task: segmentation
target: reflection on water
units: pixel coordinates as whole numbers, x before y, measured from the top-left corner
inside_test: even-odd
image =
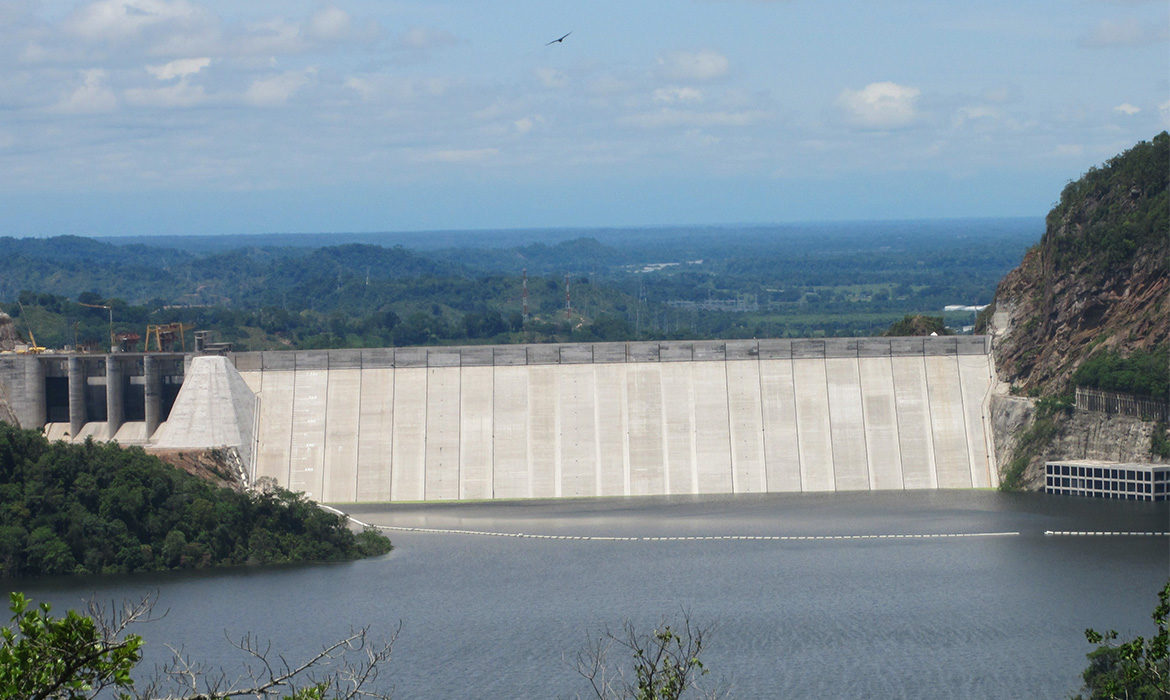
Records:
[[[1075,689],[1088,647],[1081,633],[1088,626],[1147,634],[1156,591],[1170,574],[1170,537],[1051,537],[1045,531],[1170,531],[1170,506],[972,491],[584,500],[531,502],[347,507],[358,518],[381,525],[599,537],[820,536],[912,534],[1019,533],[998,537],[781,540],[569,540],[394,532],[396,551],[384,557],[350,564],[155,576],[23,581],[13,585],[61,607],[91,595],[114,600],[156,590],[167,617],[140,630],[151,649],[182,642],[191,655],[218,664],[232,664],[223,636],[255,631],[291,653],[308,653],[357,624],[388,631],[404,623],[389,672],[397,697],[557,697],[588,691],[565,660],[603,626],[618,627],[626,617],[647,626],[684,608],[701,624],[715,625],[707,665],[731,684],[735,697],[1065,697]]]

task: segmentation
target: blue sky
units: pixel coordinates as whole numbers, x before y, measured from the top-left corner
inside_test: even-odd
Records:
[[[1043,216],[1068,180],[1170,125],[1170,10],[1164,0],[1097,0],[952,2],[799,0],[494,1],[100,0],[93,2],[0,1],[0,235],[234,233],[565,227],[986,216]],[[545,44],[571,30],[564,43]]]

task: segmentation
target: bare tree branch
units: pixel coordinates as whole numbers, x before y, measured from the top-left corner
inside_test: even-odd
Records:
[[[659,700],[676,700],[686,694],[699,694],[704,697],[725,697],[725,691],[718,689],[705,690],[699,686],[699,679],[708,672],[700,658],[711,628],[694,624],[688,611],[682,610],[680,621],[672,622],[665,619],[649,633],[639,631],[633,622],[627,620],[618,633],[606,628],[599,638],[591,641],[576,655],[574,665],[576,672],[588,681],[593,695],[600,700],[615,698],[631,698]],[[615,660],[614,650],[619,652]]]
[[[401,629],[401,622],[387,641],[376,645],[371,637],[369,627],[353,630],[345,637],[328,644],[315,654],[295,664],[291,663],[282,655],[273,655],[271,643],[249,634],[231,643],[248,658],[242,675],[234,681],[229,681],[223,672],[211,673],[204,667],[192,663],[181,650],[171,649],[173,657],[161,670],[160,677],[150,684],[146,693],[138,696],[141,700],[164,698],[168,700],[206,700],[244,697],[265,698],[277,693],[291,693],[312,688],[320,688],[323,697],[339,700],[353,700],[357,698],[389,698],[388,694],[373,687],[379,676],[381,667],[390,660],[394,644]]]

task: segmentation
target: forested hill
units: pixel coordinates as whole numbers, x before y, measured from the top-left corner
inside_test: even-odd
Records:
[[[646,339],[844,336],[875,335],[906,314],[938,315],[944,306],[988,303],[996,283],[1040,233],[1039,220],[1024,219],[895,221],[592,231],[596,235],[557,241],[557,235],[511,247],[490,247],[491,239],[467,239],[482,246],[416,249],[372,244],[376,234],[361,236],[362,241],[314,247],[325,236],[289,236],[285,246],[230,248],[232,237],[201,245],[188,239],[144,238],[122,244],[72,237],[44,239],[0,238],[0,310],[12,315],[22,336],[32,332],[43,347],[108,346],[111,314],[114,332],[145,334],[145,325],[180,321],[214,331],[241,350],[484,343],[620,341]],[[959,326],[972,322],[961,314],[949,320]]]
[[[0,299],[16,299],[20,291],[47,292],[72,298],[91,291],[103,298],[115,297],[135,305],[155,300],[172,305],[223,302],[234,305],[258,307],[275,301],[263,293],[270,290],[279,304],[280,294],[295,290],[316,299],[324,291],[336,290],[339,280],[357,279],[374,281],[421,277],[465,276],[471,273],[462,265],[434,260],[404,249],[355,244],[316,248],[277,247],[265,248],[244,248],[203,256],[171,248],[140,245],[117,246],[101,241],[71,236],[44,239],[0,238]]]
[[[52,574],[109,573],[241,565],[353,559],[388,552],[391,543],[373,530],[354,535],[341,517],[324,511],[302,497],[280,489],[256,493],[244,493],[220,487],[179,470],[136,448],[124,449],[112,443],[53,444],[36,431],[22,431],[0,421],[0,577]]]
[[[1029,250],[1020,264],[999,284],[993,308],[985,316],[985,323],[996,310],[1004,326],[996,345],[996,362],[1001,378],[1032,394],[1055,395],[1070,391],[1073,383],[1109,383],[1108,388],[1128,388],[1137,393],[1164,391],[1164,379],[1135,377],[1119,385],[1106,375],[1127,371],[1124,366],[1145,367],[1164,375],[1170,326],[1170,277],[1167,267],[1170,256],[1170,135],[1163,131],[1150,141],[1140,143],[1066,186],[1047,219],[1047,229],[1040,243]],[[1100,372],[1106,366],[1118,367],[1118,372]],[[1073,373],[1088,362],[1078,379]]]

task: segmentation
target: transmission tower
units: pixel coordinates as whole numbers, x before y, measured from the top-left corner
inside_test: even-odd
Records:
[[[523,277],[522,298],[523,306],[522,317],[525,323],[528,321],[529,314],[528,299],[529,299],[528,292],[528,281],[526,267],[523,271]]]
[[[565,278],[565,315],[568,320],[571,316],[571,307],[570,284],[570,278],[568,273],[566,273]]]

